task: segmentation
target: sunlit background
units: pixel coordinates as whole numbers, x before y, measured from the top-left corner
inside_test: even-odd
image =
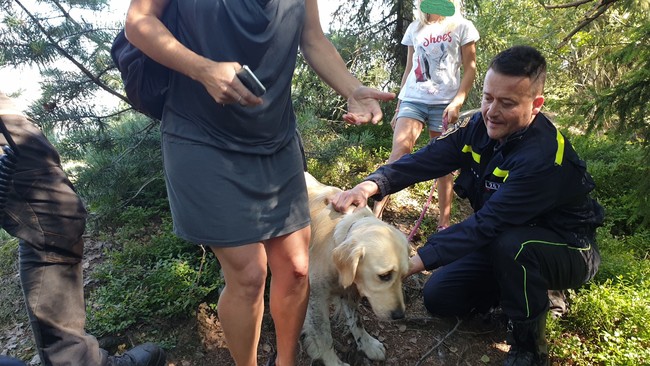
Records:
[[[20,110],[26,109],[28,105],[40,95],[40,74],[36,68],[21,68],[17,69],[9,67],[0,67],[0,90],[6,94],[20,94],[20,97],[14,99]],[[100,16],[105,20],[111,21],[112,20],[119,21],[124,19],[129,4],[128,0],[112,1],[110,10],[101,13],[97,13],[96,16]],[[342,0],[318,0],[321,24],[324,30],[328,29],[332,14],[336,9]],[[35,2],[33,1],[24,2],[27,7],[33,7]]]

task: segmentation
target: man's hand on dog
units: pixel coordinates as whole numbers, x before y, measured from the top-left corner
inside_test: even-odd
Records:
[[[335,210],[344,213],[349,213],[366,206],[368,197],[378,193],[379,189],[376,183],[369,181],[365,181],[358,184],[352,189],[341,192],[330,198],[330,202]]]
[[[359,86],[348,98],[348,113],[343,115],[343,119],[348,123],[356,125],[364,124],[369,122],[376,124],[381,121],[383,115],[378,101],[388,101],[396,98],[394,93],[383,92],[369,87]]]

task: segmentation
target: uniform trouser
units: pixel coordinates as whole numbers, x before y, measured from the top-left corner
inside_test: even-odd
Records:
[[[86,218],[86,212],[81,201],[61,167],[59,155],[38,128],[24,117],[13,115],[0,115],[2,121],[17,145],[18,153],[17,167],[2,219],[2,227],[10,234],[20,239],[19,246],[20,277],[30,323],[41,360],[44,365],[77,365],[91,366],[107,364],[107,353],[100,349],[96,338],[85,333],[85,308],[82,273],[83,235]],[[0,93],[0,108],[7,99]],[[5,138],[0,134],[0,144],[6,144]]]
[[[574,248],[566,244],[559,235],[548,229],[537,227],[521,227],[509,230],[500,235],[493,243],[434,271],[424,287],[424,303],[429,312],[438,316],[464,316],[474,311],[484,312],[495,306],[500,304],[504,313],[513,321],[521,321],[534,318],[547,310],[549,305],[548,290],[559,290],[579,287],[587,280],[590,272],[585,258],[599,258],[595,244],[587,249]],[[593,251],[592,255],[583,255],[582,251]]]

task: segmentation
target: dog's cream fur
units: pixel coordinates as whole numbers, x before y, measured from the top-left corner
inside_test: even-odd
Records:
[[[323,185],[309,174],[305,173],[308,188],[312,235],[310,245],[309,277],[311,289],[306,319],[303,328],[303,345],[312,359],[321,359],[326,366],[337,365],[348,365],[341,361],[334,351],[330,321],[330,304],[335,304],[360,349],[372,360],[385,360],[385,349],[383,344],[365,331],[356,312],[359,300],[363,297],[367,298],[375,314],[382,319],[403,319],[405,308],[402,289],[402,278],[408,270],[408,243],[405,235],[395,228],[376,218],[367,207],[348,214],[343,214],[334,210],[327,200],[342,190],[335,187]]]

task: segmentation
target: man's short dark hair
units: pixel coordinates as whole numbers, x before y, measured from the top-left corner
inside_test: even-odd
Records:
[[[520,45],[514,46],[503,51],[496,55],[491,61],[488,68],[493,70],[501,74],[509,76],[524,76],[530,79],[533,84],[540,88],[536,92],[542,93],[546,76],[546,61],[543,55],[536,49],[529,46]]]

